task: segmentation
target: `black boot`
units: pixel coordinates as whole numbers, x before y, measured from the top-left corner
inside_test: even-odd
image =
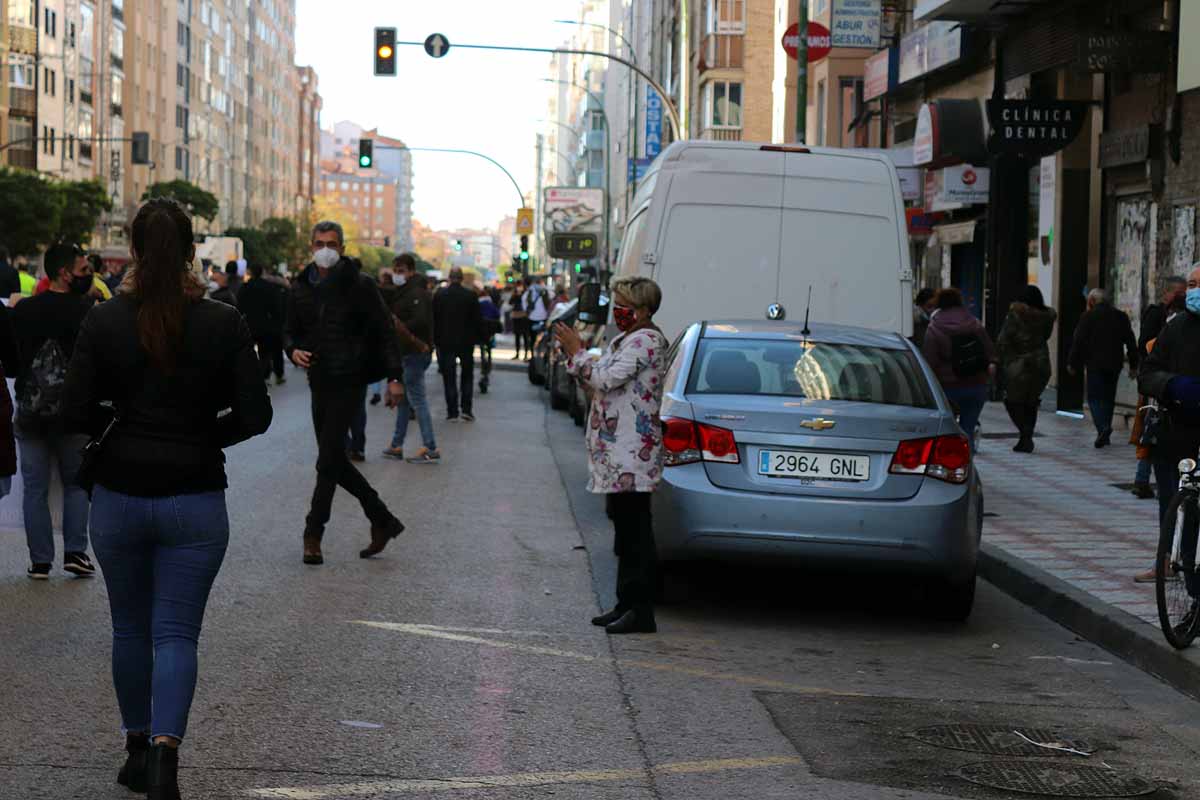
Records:
[[[657,631],[655,618],[652,610],[643,609],[639,611],[635,609],[626,612],[615,621],[607,625],[605,629],[608,634],[653,633]]]
[[[360,558],[370,558],[382,552],[390,540],[396,538],[405,530],[405,526],[397,519],[393,517],[388,522],[378,525],[371,525],[371,542],[369,546],[360,551]]]
[[[150,747],[147,758],[146,785],[148,800],[181,800],[178,785],[178,750],[163,744],[157,744]]]
[[[146,774],[149,739],[145,734],[127,734],[125,750],[128,754],[127,760],[118,773],[117,782],[134,792],[141,793],[146,793]]]
[[[604,627],[616,621],[625,614],[625,610],[619,605],[608,612],[592,618],[591,623],[597,626]]]

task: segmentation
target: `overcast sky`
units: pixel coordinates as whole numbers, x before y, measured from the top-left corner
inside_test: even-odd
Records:
[[[534,190],[536,133],[545,126],[533,120],[544,116],[551,86],[540,81],[548,76],[549,54],[453,50],[438,61],[426,55],[422,47],[398,47],[398,77],[388,78],[373,76],[373,27],[396,26],[400,41],[422,41],[433,32],[442,33],[453,43],[557,47],[574,32],[572,27],[552,22],[578,16],[576,0],[331,0],[297,0],[296,63],[315,67],[324,104],[322,128],[345,119],[402,139],[409,145],[479,150],[507,166],[525,192]],[[414,152],[414,217],[436,229],[495,226],[519,206],[517,193],[503,173],[483,160],[464,155]]]

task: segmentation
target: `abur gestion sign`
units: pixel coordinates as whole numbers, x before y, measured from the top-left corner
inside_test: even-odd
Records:
[[[1051,155],[1071,144],[1082,130],[1089,105],[1083,102],[1052,100],[993,100],[987,100],[987,113],[991,131],[988,143],[989,151],[994,154],[1016,155],[1036,159]]]

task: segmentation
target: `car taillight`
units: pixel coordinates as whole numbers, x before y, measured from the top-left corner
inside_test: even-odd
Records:
[[[675,466],[704,461],[736,464],[740,462],[735,436],[730,430],[678,418],[663,418],[664,466]]]
[[[969,441],[963,436],[952,435],[948,436],[901,441],[893,457],[889,472],[896,474],[923,475],[954,484],[963,484],[968,479],[971,457]]]

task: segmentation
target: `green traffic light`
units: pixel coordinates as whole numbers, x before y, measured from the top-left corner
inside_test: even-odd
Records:
[[[522,261],[527,261],[529,258],[529,253],[526,251],[522,251],[519,256]]]
[[[574,269],[576,273],[580,273],[582,269],[582,263],[577,261],[574,265]]]
[[[361,167],[366,168],[371,166],[371,158],[364,155],[360,157],[359,162]]]

